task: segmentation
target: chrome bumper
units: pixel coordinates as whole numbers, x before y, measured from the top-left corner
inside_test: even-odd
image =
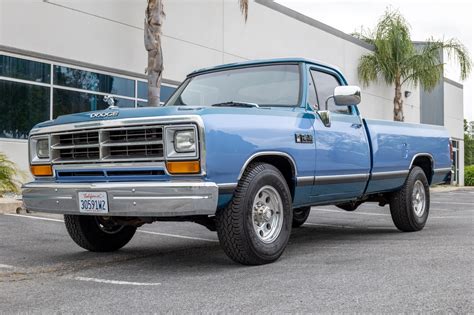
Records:
[[[218,186],[211,182],[177,182],[172,181],[168,182],[158,182],[96,183],[63,183],[33,182],[26,184],[22,187],[24,204],[27,209],[33,211],[63,214],[84,214],[79,212],[78,193],[84,191],[107,192],[110,216],[139,216],[158,217],[196,215],[212,215],[216,212],[218,197]]]

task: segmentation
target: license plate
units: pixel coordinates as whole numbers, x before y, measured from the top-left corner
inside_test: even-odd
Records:
[[[107,192],[78,192],[79,208],[80,213],[108,213],[109,211],[108,207]]]

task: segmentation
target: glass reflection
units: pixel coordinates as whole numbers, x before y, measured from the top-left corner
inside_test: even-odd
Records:
[[[13,78],[45,83],[50,83],[50,65],[48,64],[13,57],[2,55],[0,55],[0,76],[9,77]]]
[[[0,80],[0,137],[7,138],[15,138],[26,139],[32,127],[38,123],[49,119],[50,97],[50,88],[46,87],[14,82]]]
[[[61,66],[54,66],[54,84],[81,89],[112,94],[134,97],[135,93],[134,80],[87,71]]]
[[[75,113],[105,109],[110,106],[103,100],[103,96],[88,93],[80,92],[58,89],[54,89],[53,94],[53,119],[61,115],[65,115]],[[135,107],[135,100],[131,100],[119,98],[114,98],[116,106],[123,107]]]

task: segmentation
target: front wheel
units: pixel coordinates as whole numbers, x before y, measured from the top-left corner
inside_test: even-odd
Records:
[[[254,163],[249,166],[242,177],[235,191],[233,199],[227,208],[219,210],[216,217],[218,235],[222,248],[231,259],[239,263],[249,265],[258,265],[273,262],[281,256],[286,246],[291,232],[292,216],[291,195],[284,177],[274,166],[264,163]]]
[[[64,219],[67,231],[75,243],[84,249],[95,252],[109,252],[117,250],[126,245],[132,238],[136,231],[136,227],[116,224],[110,218],[94,216],[68,215],[64,215]]]
[[[425,226],[429,213],[430,201],[429,184],[423,170],[419,167],[415,166],[411,170],[405,183],[399,191],[392,193],[390,200],[390,208],[392,219],[395,225],[399,230],[407,232],[417,231],[421,230]]]

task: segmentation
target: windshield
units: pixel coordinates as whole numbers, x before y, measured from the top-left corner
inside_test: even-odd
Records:
[[[177,105],[208,106],[217,105],[230,102],[256,104],[259,106],[294,106],[298,105],[300,90],[300,83],[299,66],[295,64],[281,64],[273,65],[241,68],[215,72],[199,75],[188,79],[180,88],[169,100],[166,105],[169,106]]]

